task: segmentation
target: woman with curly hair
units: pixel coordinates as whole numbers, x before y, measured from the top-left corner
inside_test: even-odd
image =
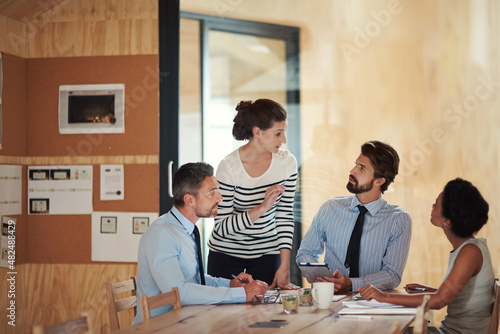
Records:
[[[476,238],[472,236],[481,229],[488,219],[489,206],[475,186],[468,181],[458,178],[447,183],[443,191],[439,195],[433,205],[431,216],[431,223],[442,230],[453,248],[450,253],[448,267],[444,280],[438,289],[415,283],[406,285],[406,291],[411,295],[388,294],[380,291],[372,286],[368,285],[359,290],[362,296],[368,300],[374,299],[378,301],[408,306],[417,306],[421,304],[425,294],[430,294],[429,304],[431,309],[440,309],[448,305],[447,313],[438,330],[442,333],[488,333],[494,295],[494,285],[495,275],[492,265],[489,251],[484,238]]]

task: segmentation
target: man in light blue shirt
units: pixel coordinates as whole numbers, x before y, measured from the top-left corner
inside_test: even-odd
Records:
[[[137,314],[133,323],[139,323],[142,319],[140,304],[140,296],[145,295],[149,297],[170,291],[174,287],[178,287],[182,305],[197,304],[240,303],[250,302],[255,295],[264,295],[268,287],[264,282],[253,280],[250,274],[241,273],[233,280],[213,277],[207,274],[201,278],[198,260],[198,248],[195,241],[194,232],[196,223],[200,217],[214,217],[217,213],[218,204],[222,199],[217,181],[213,175],[213,168],[205,163],[190,163],[182,166],[176,172],[173,179],[174,207],[167,213],[158,218],[148,229],[140,240],[138,256],[137,289]],[[152,317],[172,310],[172,305],[150,311]]]
[[[319,255],[325,252],[325,262],[334,273],[333,277],[317,277],[315,281],[329,281],[335,283],[335,292],[355,291],[368,284],[384,290],[394,289],[400,284],[403,271],[407,260],[410,244],[412,223],[410,215],[400,206],[388,204],[381,196],[398,173],[399,157],[396,151],[389,145],[378,141],[371,141],[362,145],[360,154],[350,172],[347,188],[355,196],[335,197],[325,202],[318,211],[302,241],[297,254],[297,263],[306,262],[318,262]],[[361,211],[360,205],[367,209],[364,220],[360,225],[361,238],[356,249],[359,254],[356,264],[360,272],[356,275],[352,275],[353,267],[348,250],[357,218]]]

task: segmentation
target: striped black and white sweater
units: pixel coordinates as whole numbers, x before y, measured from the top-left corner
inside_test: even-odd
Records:
[[[280,149],[273,157],[269,168],[264,174],[258,177],[250,177],[245,170],[240,158],[238,148],[221,161],[218,167],[216,175],[220,185],[220,191],[224,200],[219,204],[215,225],[208,243],[210,250],[241,258],[251,259],[270,254],[280,254],[280,249],[291,249],[292,245],[294,226],[293,205],[297,179],[297,163],[295,158],[290,152]],[[278,197],[274,206],[254,222],[250,221],[248,211],[263,202],[266,189],[275,184],[285,185],[285,191]]]

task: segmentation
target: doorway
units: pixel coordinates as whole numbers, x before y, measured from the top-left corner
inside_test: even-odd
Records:
[[[288,111],[287,149],[294,154],[300,164],[299,54],[299,28],[264,23],[239,20],[185,12],[179,12],[178,27],[171,27],[170,35],[178,28],[178,84],[170,83],[170,88],[177,86],[178,109],[171,101],[176,98],[171,90],[163,95],[160,87],[160,118],[169,119],[168,129],[163,129],[160,120],[160,139],[169,149],[163,150],[160,144],[160,175],[167,175],[186,162],[201,161],[208,162],[216,169],[220,161],[228,154],[245,143],[232,138],[232,125],[237,103],[242,100],[255,100],[259,98],[269,98],[281,103]],[[163,213],[169,210],[173,203],[169,193],[168,184],[164,185],[160,181],[160,207]],[[203,223],[203,237],[206,243],[213,227],[213,219],[205,219]],[[162,67],[164,59],[161,51],[163,47],[161,28],[162,22],[160,10],[160,73],[167,73]],[[175,35],[165,49],[170,53],[166,58],[173,58]],[[295,242],[298,246],[300,235],[300,223],[296,223]],[[297,279],[293,279],[296,268],[292,267],[291,280],[296,284],[300,284],[300,272]],[[295,211],[295,221],[300,222],[300,200]],[[291,252],[294,266],[296,248]],[[169,74],[174,72],[171,63]],[[173,130],[177,130],[177,136],[172,135]],[[167,81],[176,79],[166,76]],[[209,252],[204,249],[205,258]],[[299,182],[296,193],[300,192]]]

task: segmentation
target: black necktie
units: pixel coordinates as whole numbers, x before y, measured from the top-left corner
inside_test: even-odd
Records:
[[[201,284],[204,285],[206,284],[205,281],[204,273],[202,256],[201,251],[200,236],[199,231],[196,225],[194,226],[194,230],[193,232],[195,236],[195,240],[197,247],[198,259],[198,263],[201,281]]]
[[[367,211],[366,207],[359,205],[358,206],[360,212],[357,219],[353,230],[351,236],[348,247],[345,262],[346,269],[350,267],[350,273],[349,277],[359,277],[359,263],[360,245],[360,241],[362,233],[364,222],[364,217]]]

